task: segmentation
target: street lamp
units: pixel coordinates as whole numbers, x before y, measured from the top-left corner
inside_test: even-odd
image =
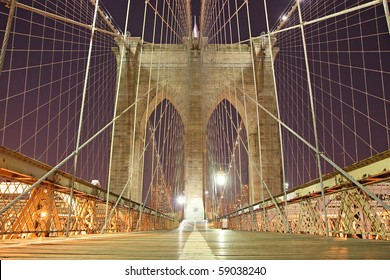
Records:
[[[221,193],[219,201],[219,204],[217,208],[217,212],[219,212],[218,210],[219,208],[222,214],[223,212],[223,210],[222,201],[225,189],[225,185],[227,180],[227,177],[224,171],[223,171],[221,167],[219,171],[215,173],[215,181],[216,185],[223,187],[222,193]]]
[[[220,170],[216,172],[215,167],[219,165],[218,163],[212,161],[211,164],[211,183],[212,187],[211,196],[211,205],[210,209],[211,209],[212,220],[216,222],[217,212],[217,208],[218,199],[216,198],[218,195],[219,191],[217,190],[217,186],[223,187],[224,188],[227,182],[227,176],[220,166]]]
[[[183,196],[179,196],[177,199],[177,203],[180,205],[183,205],[185,201],[185,198]]]
[[[177,210],[177,218],[180,223],[183,220],[184,216],[184,209],[185,200],[185,196],[181,195],[180,195],[176,198]]]
[[[215,180],[217,185],[222,186],[224,186],[226,182],[226,176],[225,172],[224,172],[220,169],[215,175]]]

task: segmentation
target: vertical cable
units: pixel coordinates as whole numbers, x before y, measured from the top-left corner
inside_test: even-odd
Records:
[[[240,24],[239,15],[238,10],[239,12],[237,0],[235,0],[236,19],[237,27],[238,44],[239,48],[240,58],[241,78],[242,84],[242,91],[246,93],[246,87],[245,83],[244,70],[242,61],[241,56],[242,58],[242,50],[241,37]],[[249,173],[252,178],[249,179],[249,205],[254,205],[254,187],[253,178],[254,174],[252,172],[250,173]],[[245,93],[243,97],[244,107],[244,115],[245,123],[248,125],[247,100],[247,96]],[[247,150],[248,148],[248,158],[250,158],[252,154],[252,148],[250,142],[249,125],[246,130],[248,145]],[[252,223],[253,226],[253,217],[254,219],[253,210],[253,206],[252,206],[250,211]],[[254,166],[254,162],[251,160],[249,160],[249,166]],[[256,81],[253,82],[256,83]],[[255,94],[257,94],[256,91]]]
[[[384,11],[387,23],[388,30],[389,32],[389,36],[390,34],[390,13],[389,9],[388,0],[383,0]]]
[[[324,220],[326,228],[326,236],[329,236],[329,228],[327,214],[325,197],[322,171],[321,164],[319,145],[317,132],[316,117],[315,115],[314,100],[311,81],[309,64],[308,63],[308,59],[306,43],[304,28],[300,4],[300,0],[296,0],[298,7],[298,11],[301,28],[300,26],[301,32],[302,40],[304,51],[305,62],[306,68],[308,87],[309,93],[312,118],[314,132],[317,164],[321,188],[321,194],[323,202]]]
[[[152,36],[150,61],[148,82],[147,93],[145,118],[144,131],[143,150],[146,151],[146,138],[149,121],[149,110],[150,96],[152,77],[153,65],[154,53],[155,43],[156,29],[157,11],[154,14],[153,34]],[[142,200],[144,176],[144,167],[140,170],[141,182],[141,200]],[[141,220],[143,211],[142,211],[145,207],[147,198],[146,197],[139,217],[139,225],[138,230],[141,231]],[[140,164],[143,165],[145,161],[145,156],[144,158],[145,153],[142,153],[141,160]],[[152,169],[154,162],[154,149],[152,149]],[[154,140],[155,138],[152,132],[153,140],[153,148],[154,146]],[[158,5],[158,0],[156,2],[156,9]],[[149,187],[150,188],[152,187],[152,183]],[[153,183],[153,179],[151,182]],[[146,18],[146,13],[145,16]]]
[[[242,152],[241,145],[241,141],[243,142],[242,145],[246,145],[245,144],[242,140],[242,136],[240,135],[241,131],[239,130],[237,134],[237,139],[239,143],[238,150],[238,158],[239,174],[240,178],[242,178],[242,169],[243,171],[242,164],[242,160],[241,156]],[[231,51],[233,51],[233,40],[232,23],[232,19],[231,21],[232,15],[230,6],[230,2],[229,1],[228,7],[229,25],[229,29],[230,41]],[[235,73],[234,67],[230,67],[232,68],[233,80],[234,93],[235,103],[238,104],[237,89]],[[242,200],[242,196],[243,184],[241,183],[239,187],[240,187],[240,200]],[[239,114],[237,109],[236,112],[236,116],[235,116],[238,121],[239,118]],[[245,133],[247,134],[248,127],[246,127],[246,129]],[[243,206],[242,203],[241,201],[241,206]],[[241,119],[241,123],[242,123],[242,119],[240,118]],[[248,200],[248,204],[250,203]],[[241,179],[239,180],[242,181]]]
[[[136,164],[135,155],[135,145],[136,137],[137,121],[138,105],[136,102],[134,110],[134,116],[132,134],[131,150],[129,160],[130,164],[129,165],[129,178],[124,188],[129,187],[127,183],[134,183],[133,180],[134,165]],[[143,22],[142,27],[142,31],[139,54],[138,65],[138,69],[136,83],[136,93],[135,100],[138,100],[139,96],[140,86],[140,80],[141,70],[143,55],[143,51],[145,31],[146,19],[148,1],[145,1],[144,10]],[[131,200],[131,185],[128,193]]]
[[[246,8],[248,27],[250,50],[252,69],[253,80],[254,86],[254,93],[256,102],[258,102],[258,96],[257,79],[254,59],[255,55],[256,55],[253,49],[254,45],[252,41],[250,16],[249,9],[249,5],[247,0],[246,2]],[[263,168],[262,149],[261,144],[262,146],[260,133],[261,131],[259,118],[259,110],[258,106],[254,106],[256,107],[256,120],[257,132],[258,142],[259,164],[260,164],[259,168],[261,181],[263,181]],[[251,203],[250,209],[252,217],[252,226],[255,226],[254,222],[253,205],[255,203],[254,198],[252,193],[251,201],[250,205]],[[286,232],[288,232],[288,228],[287,227]],[[273,63],[271,60],[271,64]]]
[[[84,110],[86,95],[88,82],[90,67],[92,53],[93,41],[97,16],[97,13],[99,4],[99,0],[96,0],[95,7],[94,16],[92,25],[90,41],[87,62],[86,69],[85,78],[82,96],[81,110],[80,113],[79,124],[77,136],[75,154],[74,159],[73,174],[72,178],[70,198],[68,214],[66,230],[66,236],[69,237],[70,223],[73,200],[73,197],[75,178],[77,170],[78,153],[79,153],[81,133],[83,121]]]
[[[14,6],[13,9],[10,9],[6,28],[6,31],[4,35],[3,43],[1,51],[2,59],[2,63],[0,69],[0,76],[1,76],[3,69],[4,62],[6,51],[7,45],[8,47],[8,42],[7,43],[4,41],[8,41],[10,35],[11,29],[12,27],[14,35],[16,31],[16,24],[12,25],[13,19],[15,15],[15,22],[17,17],[16,15],[17,11],[15,11],[15,8],[16,0],[12,1],[12,2]],[[2,145],[5,146],[6,132],[7,123],[8,107],[8,102],[6,100],[5,105],[4,112],[3,130],[2,141]],[[8,79],[6,95],[5,100],[9,99],[10,95],[11,79],[12,75],[10,70],[8,74]],[[14,58],[13,53],[13,48],[11,48],[10,61],[10,69],[12,69],[13,59]],[[15,39],[15,36],[12,36],[11,46],[12,45],[13,47]],[[10,16],[12,11],[12,17]],[[8,33],[8,37],[6,37],[7,35]]]
[[[279,98],[277,86],[275,69],[274,62],[273,48],[272,43],[270,32],[269,18],[268,15],[267,2],[268,1],[264,0],[264,9],[266,21],[267,33],[269,49],[270,58],[270,62],[273,80],[274,86],[274,91],[276,102],[277,116],[280,120],[280,109],[279,104],[280,100]],[[282,129],[280,124],[278,124],[279,133],[280,147],[281,158],[282,178],[282,184],[284,196],[285,204],[285,210],[287,222],[287,232],[291,232],[290,231],[288,220],[288,210],[286,190],[286,180],[284,156],[283,145],[283,140]],[[263,206],[263,212],[265,209]]]
[[[382,95],[381,95],[383,102],[384,118],[385,122],[386,134],[387,143],[386,144],[387,149],[390,149],[390,134],[389,123],[390,119],[388,116],[388,110],[386,104],[386,99],[385,80],[384,75],[381,75],[381,81]],[[382,61],[382,57],[379,53],[379,69],[383,74],[383,69],[384,61]],[[390,14],[388,10],[388,6],[386,3],[387,11],[387,15],[389,31],[390,33]],[[378,49],[381,50],[381,41],[378,35],[377,34],[377,39]],[[378,21],[376,21],[376,32],[378,33],[379,28],[378,23]]]
[[[10,33],[12,27],[13,19],[14,21],[14,16],[16,5],[17,0],[10,0],[10,4],[6,28],[5,31],[2,46],[0,56],[0,76],[1,76],[3,68],[6,52],[6,51],[8,44]]]
[[[123,39],[123,46],[119,42],[118,46],[120,49],[120,57],[119,68],[117,78],[118,80],[116,86],[115,101],[114,105],[113,120],[117,116],[117,112],[119,97],[120,86],[122,74],[124,55],[126,50],[127,36],[129,16],[130,12],[131,0],[128,0],[124,32]],[[102,229],[102,233],[104,233],[108,222],[109,200],[111,185],[111,168],[113,160],[114,137],[115,135],[116,122],[114,122],[111,129],[112,133],[111,134],[111,140],[109,160],[108,178],[107,187],[106,207],[105,214],[105,221],[104,225]]]
[[[161,52],[159,56],[158,62],[157,73],[156,88],[156,92],[154,108],[153,117],[153,126],[151,132],[153,136],[153,146],[157,145],[155,142],[156,123],[157,113],[158,99],[158,95],[160,90],[159,86],[160,80],[161,58],[162,54],[162,49],[163,43],[162,45],[163,27],[163,23],[162,19],[166,18],[165,17],[165,13],[166,1],[163,1],[162,5],[163,5],[161,24],[160,33],[159,43],[160,51]],[[152,169],[153,171],[153,166],[154,160],[152,163]],[[166,50],[165,48],[165,52],[166,54]],[[156,214],[157,216],[157,212],[156,210]],[[157,4],[155,5],[158,6]],[[158,4],[158,0],[157,1]]]
[[[26,102],[27,83],[27,79],[29,72],[29,68],[25,69],[24,83],[23,96],[22,107],[21,109],[22,115],[20,127],[20,131],[19,136],[20,134],[19,145],[19,151],[23,152],[22,151],[22,143],[23,137],[24,125]],[[28,47],[27,54],[26,64],[29,65],[31,52],[30,53],[32,33],[32,28],[33,24],[30,24],[29,29],[28,44],[27,42]],[[11,1],[10,13],[9,16],[8,20],[10,20],[11,14],[11,10],[16,8],[15,7],[16,1]],[[4,59],[3,60],[0,56],[0,76],[1,74],[2,66]],[[30,22],[32,22],[33,14],[32,12],[30,15]],[[4,39],[3,43],[7,44],[8,38],[4,38]],[[8,30],[8,34],[9,36],[8,22],[7,23],[6,33]],[[1,55],[3,56],[3,52]],[[50,90],[50,94],[51,96],[51,92]],[[11,23],[12,25],[12,20]],[[5,47],[7,46],[6,44]],[[5,51],[4,54],[5,56]]]

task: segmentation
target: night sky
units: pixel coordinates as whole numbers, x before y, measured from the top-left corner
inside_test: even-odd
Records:
[[[389,56],[390,42],[383,12],[383,6],[378,4],[375,8],[370,8],[340,16],[305,27],[310,71],[318,128],[320,150],[324,152],[340,166],[345,166],[374,155],[389,148],[389,129],[387,124],[390,120],[389,113],[390,109],[389,96]],[[281,116],[283,121],[314,145],[314,136],[310,112],[309,93],[300,29],[298,28],[278,35],[277,46],[280,50],[275,65],[278,91],[280,95]],[[288,131],[283,131],[285,142],[284,148],[288,177],[291,186],[297,186],[311,179],[317,178],[315,155],[312,151],[300,143]],[[368,1],[324,1],[314,0],[301,2],[304,20],[311,20],[362,4]],[[252,36],[258,36],[266,30],[263,1],[249,1]],[[287,0],[267,1],[270,24],[272,30],[296,1]],[[129,29],[133,36],[141,36],[144,1],[132,1]],[[126,0],[116,1],[102,1],[120,27],[124,26]],[[246,12],[240,15],[241,33],[241,41],[249,38]],[[200,13],[200,1],[192,1],[192,14],[198,17]],[[296,12],[286,23],[287,28],[300,23]],[[333,167],[323,162],[324,173],[333,172]],[[153,41],[147,31],[145,38],[148,42]],[[154,24],[147,21],[147,30]],[[147,19],[154,15],[148,10]],[[237,0],[239,6],[244,1]],[[235,1],[230,0],[232,8]],[[238,41],[236,36],[232,41]]]
[[[262,0],[257,0],[255,1],[249,1],[249,8],[252,25],[252,35],[257,36],[266,30],[263,2]],[[142,33],[142,23],[144,15],[144,1],[141,0],[131,1],[129,30],[133,36],[140,37]],[[106,9],[111,15],[119,27],[123,30],[125,25],[124,23],[126,16],[127,0],[119,0],[113,1],[105,0],[101,0],[101,2]],[[289,0],[279,0],[277,1],[267,1],[269,17],[270,19],[270,27],[271,27],[280,20],[281,15],[286,8],[293,1]],[[200,0],[195,0],[191,2],[192,14],[197,17],[197,21],[199,22],[200,10]],[[244,25],[247,20],[244,16],[240,19]],[[151,18],[152,14],[149,8],[148,15]],[[247,37],[247,31],[243,30],[244,34],[242,35]],[[235,0],[231,0],[232,6]],[[242,1],[242,0],[238,1],[238,6]]]

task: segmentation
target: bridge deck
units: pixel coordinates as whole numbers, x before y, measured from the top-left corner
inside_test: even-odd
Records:
[[[0,242],[0,259],[58,259],[62,260],[69,259],[90,259],[94,260],[105,259],[165,259],[169,260],[182,259],[216,259],[220,260],[255,259],[265,259],[276,260],[281,259],[312,260],[319,259],[323,260],[332,259],[390,259],[390,242],[385,241],[353,239],[327,238],[318,236],[282,234],[223,230],[206,228],[201,225],[189,224],[181,229],[168,231],[139,232],[122,234],[92,235],[67,238],[52,238],[29,240],[8,240]]]

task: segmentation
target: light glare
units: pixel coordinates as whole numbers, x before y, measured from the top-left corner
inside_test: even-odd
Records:
[[[177,203],[181,205],[183,205],[185,201],[185,198],[183,196],[179,196],[177,199]]]
[[[226,174],[221,170],[216,173],[216,183],[217,185],[222,186],[226,183]]]

